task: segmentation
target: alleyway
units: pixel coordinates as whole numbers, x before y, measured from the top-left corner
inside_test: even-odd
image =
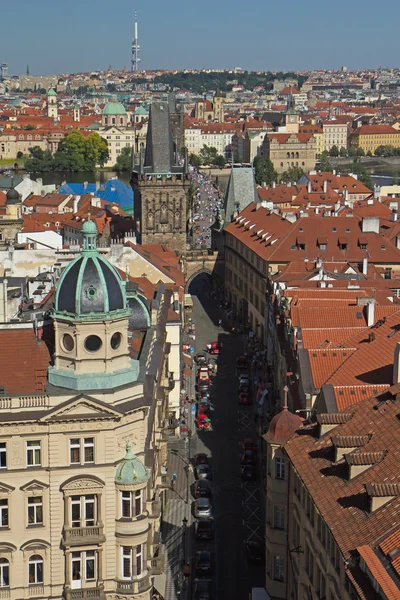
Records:
[[[185,556],[192,561],[197,549],[210,549],[214,554],[213,597],[217,600],[247,600],[250,588],[264,585],[264,567],[247,564],[244,540],[264,540],[264,507],[258,479],[254,482],[242,483],[240,469],[241,443],[245,437],[256,439],[254,421],[254,405],[247,407],[238,405],[235,360],[243,351],[243,340],[218,328],[219,309],[204,291],[204,280],[200,279],[198,287],[199,296],[193,298],[194,303],[193,320],[196,325],[196,352],[202,351],[208,342],[217,340],[223,343],[217,374],[212,390],[211,399],[214,409],[212,413],[212,431],[195,434],[191,444],[191,457],[202,451],[209,455],[213,473],[213,512],[215,527],[215,542],[194,542],[194,525],[188,522],[186,548],[184,547],[185,527],[182,521],[188,513],[186,504],[187,484],[185,465],[187,450],[183,441],[173,445],[169,453],[169,473],[175,472],[177,476],[176,490],[170,492],[167,510],[164,516],[163,538],[167,546],[169,567],[166,600],[178,598],[182,583],[181,569]],[[192,589],[183,587],[182,597],[191,599]],[[189,504],[194,501],[189,490]],[[194,476],[190,473],[191,482]]]

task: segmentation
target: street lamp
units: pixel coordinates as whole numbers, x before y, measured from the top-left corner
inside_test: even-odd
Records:
[[[185,565],[187,561],[186,542],[186,535],[188,520],[185,516],[182,521],[183,527],[183,549],[184,559],[184,563]]]

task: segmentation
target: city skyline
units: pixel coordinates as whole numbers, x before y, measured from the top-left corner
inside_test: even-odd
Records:
[[[150,6],[121,0],[118,10],[112,19],[105,0],[80,4],[73,0],[66,6],[58,5],[56,14],[50,0],[41,0],[39,7],[24,0],[18,5],[7,5],[2,10],[3,24],[19,22],[17,43],[14,28],[6,26],[2,32],[2,46],[0,50],[0,61],[8,63],[10,76],[24,73],[28,63],[32,74],[72,73],[98,70],[130,68],[131,51],[134,23],[134,10],[138,11],[142,69],[198,69],[205,68],[226,69],[238,67],[248,70],[290,70],[337,69],[344,63],[350,69],[376,68],[380,66],[395,67],[400,45],[395,27],[396,14],[400,15],[400,10],[393,0],[385,2],[387,12],[395,17],[385,24],[385,36],[376,36],[374,14],[370,11],[360,14],[357,8],[341,0],[333,8],[321,5],[312,0],[301,6],[290,0],[283,6],[267,6],[259,0],[254,3],[251,12],[244,12],[236,0],[229,6],[203,3],[200,10],[194,6],[186,6],[172,11],[164,4],[157,0]],[[368,40],[368,44],[360,43],[360,39]],[[25,18],[21,23],[21,11]]]

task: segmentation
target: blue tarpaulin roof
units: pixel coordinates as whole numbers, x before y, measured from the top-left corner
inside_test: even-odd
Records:
[[[110,179],[96,190],[96,183],[88,183],[85,188],[84,183],[68,183],[60,187],[60,193],[80,195],[85,194],[92,193],[97,197],[109,202],[115,202],[124,210],[132,213],[133,205],[133,190],[118,179]]]

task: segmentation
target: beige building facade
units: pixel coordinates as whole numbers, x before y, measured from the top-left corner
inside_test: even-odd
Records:
[[[95,239],[98,231],[89,219],[83,230],[83,251],[64,270],[56,287],[53,324],[34,319],[35,324],[22,322],[0,326],[1,344],[16,337],[32,350],[30,360],[36,367],[21,373],[21,384],[3,373],[0,406],[0,469],[4,471],[0,478],[0,596],[12,600],[35,597],[62,600],[96,600],[130,598],[137,600],[150,600],[156,588],[162,592],[162,574],[164,570],[164,553],[160,538],[160,519],[168,479],[165,473],[169,391],[173,386],[173,376],[169,369],[165,325],[172,300],[171,293],[159,288],[155,301],[148,308],[136,291],[129,288],[110,264],[97,253]],[[129,330],[146,329],[140,356],[132,359],[129,347]],[[53,328],[54,332],[54,364],[46,368],[49,358],[42,338]],[[29,394],[24,386],[29,381],[32,389]],[[95,275],[96,271],[103,273],[104,279]]]
[[[332,146],[336,145],[339,151],[342,148],[348,149],[350,136],[350,131],[349,127],[346,123],[342,123],[335,121],[328,121],[323,123],[323,150],[330,152]]]
[[[317,148],[316,141],[313,134],[297,133],[272,133],[265,136],[261,149],[261,155],[271,160],[276,171],[280,174],[292,167],[301,167],[305,172],[315,168],[317,153]]]

